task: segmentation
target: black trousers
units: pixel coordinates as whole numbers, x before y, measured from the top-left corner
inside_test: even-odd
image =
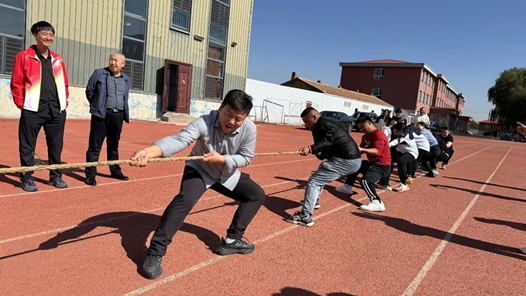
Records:
[[[409,171],[412,167],[412,163],[416,160],[414,156],[407,152],[403,154],[396,150],[393,150],[391,154],[392,161],[391,170],[387,178],[385,184],[382,179],[382,185],[387,185],[391,174],[394,167],[394,164],[396,161],[400,183],[406,184],[407,179]]]
[[[390,171],[390,165],[384,165],[376,163],[372,163],[364,159],[360,168],[356,174],[348,175],[345,183],[350,186],[353,186],[358,176],[358,174],[362,174],[362,178],[360,182],[370,200],[376,199],[381,201],[375,189],[375,183],[381,179],[385,178],[389,175]]]
[[[22,110],[19,125],[19,153],[21,166],[35,166],[35,149],[38,135],[41,128],[44,127],[48,153],[48,164],[61,164],[61,155],[63,147],[63,141],[66,117],[66,111],[64,110],[55,117],[50,114],[46,116],[26,110]],[[49,170],[50,180],[62,176],[61,170]],[[21,181],[23,182],[32,177],[33,172],[21,173]]]
[[[199,172],[190,166],[186,166],[183,174],[180,191],[164,211],[158,226],[153,236],[147,254],[165,256],[168,245],[172,242],[173,237],[182,225],[185,218],[206,190],[205,184]],[[219,183],[216,183],[210,187],[217,192],[240,202],[227,232],[227,237],[234,239],[241,239],[247,227],[259,210],[265,199],[265,193],[263,189],[251,179],[248,174],[242,173],[240,179],[236,187],[231,191]]]
[[[453,149],[453,145],[451,146],[450,146],[446,152],[448,155],[448,157],[443,162],[443,164],[446,164],[446,166],[453,155],[454,151]]]
[[[437,158],[439,155],[441,151],[439,145],[435,145],[430,147],[430,150],[425,157],[420,160],[423,167],[423,168],[429,172],[433,171],[431,170],[436,170],[436,164]]]
[[[410,169],[408,169],[409,176],[416,176],[416,171],[418,168],[419,164],[423,161],[428,157],[429,152],[426,151],[421,149],[418,149],[419,154],[417,159],[414,160],[409,166]],[[429,173],[430,171],[430,169],[426,168],[423,164],[425,170],[426,169]]]
[[[86,162],[95,162],[99,160],[100,151],[105,138],[106,138],[107,150],[107,161],[119,159],[118,147],[124,119],[124,112],[113,113],[108,111],[105,118],[101,118],[93,115],[91,117],[89,141],[89,146],[86,155]],[[85,173],[87,178],[95,178],[97,173],[97,167],[85,167]],[[110,170],[111,174],[121,174],[121,169],[119,165],[111,165]]]

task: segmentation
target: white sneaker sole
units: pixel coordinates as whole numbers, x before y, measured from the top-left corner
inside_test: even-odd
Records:
[[[360,209],[365,211],[376,212],[380,212],[385,211],[385,207],[383,208],[376,208],[372,209],[365,206],[360,206]]]
[[[310,227],[314,225],[314,222],[307,223],[301,222],[303,221],[290,220],[284,219],[285,222],[286,220],[286,222],[302,226]]]
[[[407,191],[411,188],[407,187],[405,189],[401,189],[399,190],[398,188],[393,191],[395,191],[400,193],[403,192]]]
[[[377,186],[378,189],[383,190],[389,191],[393,191],[392,187],[389,187]]]

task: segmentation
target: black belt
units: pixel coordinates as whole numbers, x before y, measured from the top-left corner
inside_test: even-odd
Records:
[[[107,112],[115,113],[119,113],[124,111],[116,108],[107,108]]]

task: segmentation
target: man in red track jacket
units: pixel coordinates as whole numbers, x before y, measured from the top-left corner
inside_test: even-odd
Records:
[[[66,116],[67,99],[69,95],[68,86],[68,79],[64,63],[61,57],[49,49],[54,39],[55,31],[51,24],[41,21],[36,23],[31,27],[31,31],[36,40],[36,44],[17,54],[14,64],[11,81],[11,90],[14,102],[21,111],[21,115],[19,123],[19,149],[21,166],[34,166],[35,148],[39,131],[43,127],[46,134],[46,139],[48,150],[48,164],[60,164]],[[39,190],[33,181],[32,172],[21,173],[21,187],[26,191],[32,192]],[[49,184],[59,188],[67,188],[67,184],[62,179],[62,173],[58,170],[51,170]]]

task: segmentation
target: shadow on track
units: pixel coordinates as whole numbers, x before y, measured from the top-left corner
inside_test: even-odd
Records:
[[[491,243],[459,235],[454,234],[441,230],[416,224],[413,223],[404,219],[386,216],[382,216],[369,213],[357,213],[353,212],[352,214],[359,217],[369,219],[381,221],[385,223],[388,226],[398,230],[404,232],[418,236],[426,236],[435,238],[441,241],[447,237],[450,237],[449,242],[455,244],[461,245],[475,249],[526,261],[526,256],[517,248]]]

